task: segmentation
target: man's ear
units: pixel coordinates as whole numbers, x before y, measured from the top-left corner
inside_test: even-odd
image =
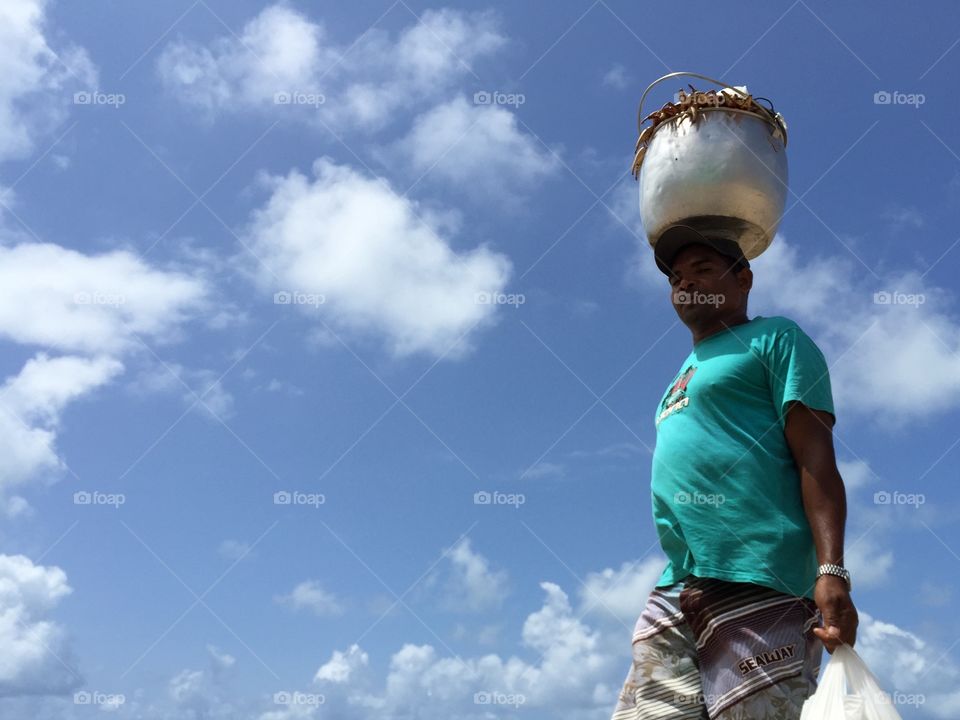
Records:
[[[742,268],[736,275],[739,286],[741,290],[746,292],[752,289],[753,275],[751,268]]]

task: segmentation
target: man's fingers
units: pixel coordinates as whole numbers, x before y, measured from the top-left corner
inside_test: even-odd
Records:
[[[835,649],[843,642],[840,636],[840,632],[838,626],[829,626],[825,628],[813,628],[814,633],[822,642],[827,651],[832,654]]]
[[[827,638],[821,638],[822,644],[829,654],[832,654],[836,648],[840,644],[835,641],[826,639]]]

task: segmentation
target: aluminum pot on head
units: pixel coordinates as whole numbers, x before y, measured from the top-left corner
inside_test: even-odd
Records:
[[[770,112],[755,112],[719,105],[698,108],[695,113],[682,113],[661,122],[653,130],[642,152],[638,153],[640,213],[648,241],[653,248],[663,231],[675,224],[691,225],[703,233],[738,241],[747,259],[753,259],[767,249],[775,234],[785,207],[788,179],[785,126],[781,117]],[[745,89],[725,87],[723,93],[740,93],[746,98]]]

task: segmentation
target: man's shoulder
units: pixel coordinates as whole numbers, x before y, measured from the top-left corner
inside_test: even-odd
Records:
[[[750,323],[756,327],[751,336],[751,346],[762,354],[769,352],[775,352],[777,348],[784,349],[800,346],[813,349],[822,355],[823,353],[816,341],[793,319],[783,316],[772,316],[768,317],[758,316]]]
[[[797,322],[787,317],[778,315],[774,316],[761,316],[759,315],[752,319],[751,323],[755,328],[756,334],[779,334],[795,330],[803,331]]]

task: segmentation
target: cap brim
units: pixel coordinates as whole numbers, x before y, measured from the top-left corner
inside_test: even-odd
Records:
[[[663,274],[670,275],[673,261],[682,248],[691,244],[703,244],[730,258],[741,261],[746,268],[749,264],[738,243],[732,240],[710,237],[704,235],[693,227],[686,225],[673,225],[663,232],[654,247],[655,262]]]

